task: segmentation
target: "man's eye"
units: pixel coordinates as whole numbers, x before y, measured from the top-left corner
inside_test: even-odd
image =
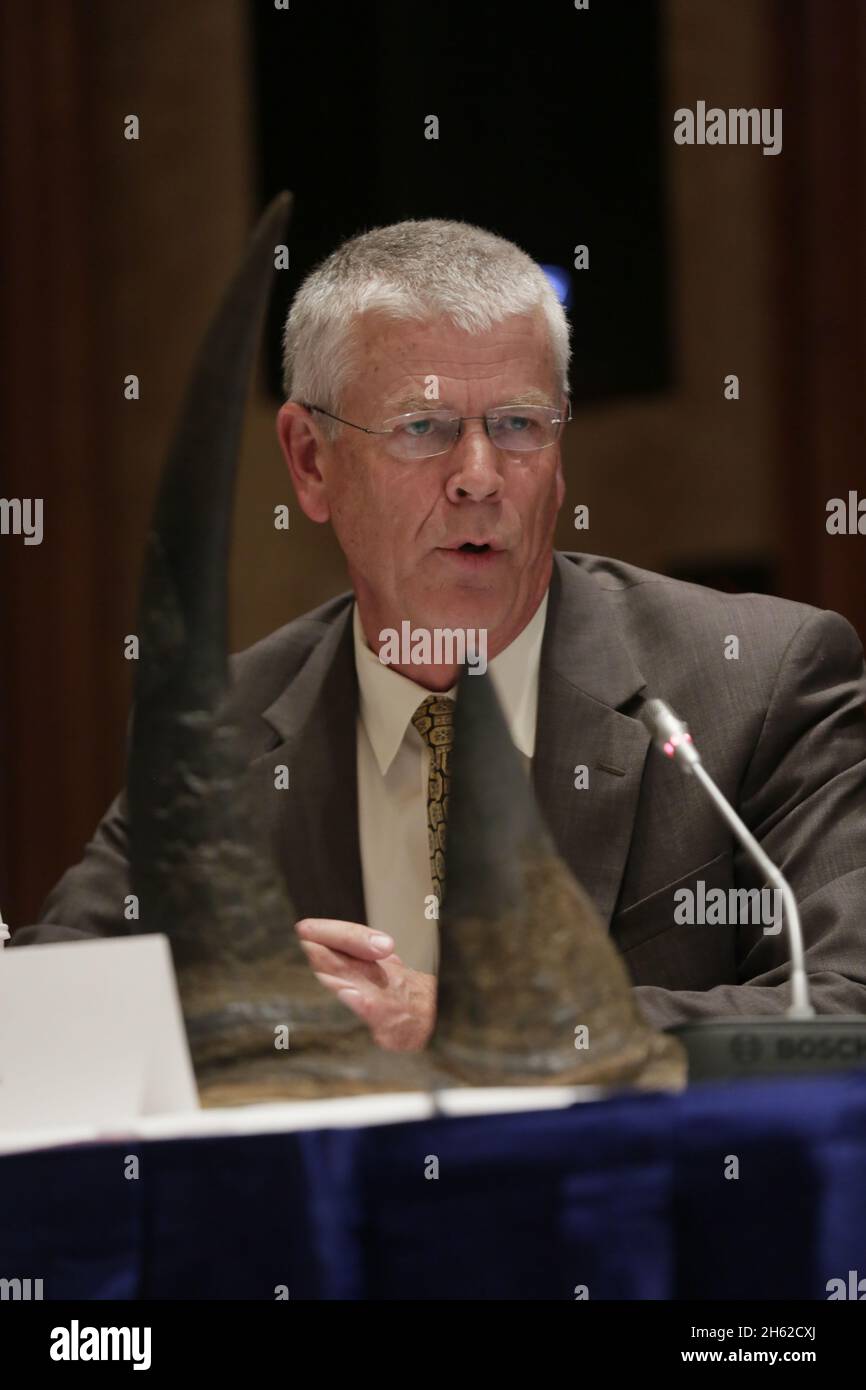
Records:
[[[421,437],[430,432],[433,427],[434,421],[427,419],[420,419],[408,422],[402,427],[405,432],[411,436],[417,437]]]
[[[521,432],[531,427],[534,421],[528,417],[513,415],[502,418],[502,423],[505,428],[514,432]]]

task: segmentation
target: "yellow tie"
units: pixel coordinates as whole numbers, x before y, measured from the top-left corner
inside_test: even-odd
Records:
[[[431,694],[419,706],[412,718],[412,723],[429,749],[430,755],[427,796],[427,824],[432,883],[440,908],[442,901],[445,877],[445,851],[450,775],[449,759],[454,737],[453,719],[455,703],[452,698]]]

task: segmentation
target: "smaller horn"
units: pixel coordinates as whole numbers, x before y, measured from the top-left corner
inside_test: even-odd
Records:
[[[446,850],[446,882],[440,922],[440,957],[437,1020],[430,1046],[431,1058],[445,1071],[478,1085],[551,1083],[679,1087],[685,1082],[685,1054],[675,1039],[650,1029],[638,1009],[627,970],[590,899],[556,851],[536,805],[525,769],[513,744],[490,678],[463,670],[457,696]]]

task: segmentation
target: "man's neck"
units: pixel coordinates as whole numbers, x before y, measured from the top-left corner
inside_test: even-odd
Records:
[[[549,578],[531,605],[527,605],[523,621],[492,633],[485,629],[449,628],[417,629],[404,617],[390,625],[370,616],[363,599],[356,595],[359,616],[366,644],[389,667],[429,692],[447,692],[456,685],[464,665],[481,670],[518,638],[535,616],[547,590]],[[444,654],[451,655],[446,633],[460,633],[463,639],[465,660],[449,661],[424,660],[428,648],[436,657],[436,633],[443,634],[440,644]]]

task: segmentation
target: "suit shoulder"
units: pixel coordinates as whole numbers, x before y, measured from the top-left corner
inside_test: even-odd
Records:
[[[230,657],[229,664],[233,683],[238,693],[254,688],[265,703],[279,694],[305,663],[310,654],[332,626],[353,602],[353,595],[349,592],[329,600],[315,609],[298,617]]]
[[[607,557],[569,553],[562,557],[577,564],[614,604],[620,624],[636,635],[650,631],[656,643],[678,646],[685,640],[699,649],[706,641],[715,644],[726,637],[760,639],[766,652],[773,651],[780,654],[808,621],[821,618],[830,627],[851,627],[841,616],[801,603],[765,594],[747,593],[733,594],[671,577]]]

